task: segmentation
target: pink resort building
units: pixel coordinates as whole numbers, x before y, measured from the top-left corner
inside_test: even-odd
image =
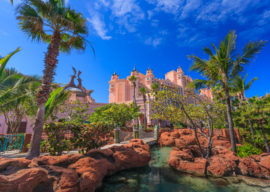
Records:
[[[109,82],[110,86],[109,91],[109,103],[124,103],[129,104],[133,102],[133,86],[129,79],[133,74],[137,79],[136,83],[135,94],[136,102],[140,107],[141,113],[144,113],[144,106],[143,97],[139,93],[139,88],[144,87],[150,90],[153,83],[158,83],[158,84],[176,88],[178,89],[180,94],[184,96],[185,94],[186,87],[189,82],[192,82],[192,78],[184,74],[184,73],[181,67],[178,67],[177,71],[173,70],[165,74],[165,79],[157,79],[150,68],[146,72],[146,74],[143,74],[137,71],[134,66],[134,68],[131,72],[130,76],[126,77],[126,79],[119,79],[119,75],[116,73],[113,74]],[[156,123],[151,118],[151,107],[148,101],[146,105],[147,121],[147,125],[150,126]],[[211,91],[208,89],[201,90],[201,94],[208,98],[212,98]],[[140,124],[144,123],[143,115],[139,118]],[[167,122],[163,122],[163,126],[166,126]],[[190,102],[194,102],[191,99]],[[147,101],[149,99],[147,96]]]

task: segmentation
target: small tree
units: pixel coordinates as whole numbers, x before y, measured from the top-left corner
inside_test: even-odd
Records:
[[[138,117],[140,115],[139,111],[139,107],[135,107],[131,104],[132,105],[122,104],[109,104],[102,107],[96,108],[94,112],[90,115],[89,119],[91,123],[99,123],[112,126],[117,125],[121,127],[125,127],[127,122],[129,122],[133,119]]]
[[[177,92],[179,90],[169,87],[167,87],[162,90],[156,92],[156,96],[154,100],[151,100],[151,106],[153,110],[152,113],[152,118],[164,120],[169,120],[173,123],[180,122],[184,124],[189,124],[194,131],[197,144],[201,153],[201,157],[209,158],[211,154],[212,144],[212,140],[214,125],[214,121],[219,118],[215,114],[220,114],[220,112],[218,113],[217,112],[219,108],[209,101],[203,99],[192,91],[186,92],[187,96],[183,96]],[[199,140],[199,134],[208,139],[208,145],[206,154],[204,154],[203,149]],[[200,119],[208,123],[208,135],[201,128]],[[191,98],[196,100],[196,104],[188,102]],[[200,133],[197,129],[201,129]]]

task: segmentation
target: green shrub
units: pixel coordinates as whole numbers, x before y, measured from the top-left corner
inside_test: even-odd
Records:
[[[85,123],[67,122],[58,122],[52,123],[45,124],[44,128],[45,134],[46,132],[48,138],[41,143],[41,152],[48,152],[52,155],[61,155],[63,151],[68,151],[73,149],[77,149],[83,153],[88,151],[94,148],[98,148],[108,143],[108,142],[113,135],[113,128],[112,128],[101,123],[93,123],[89,124]],[[73,136],[70,138],[65,138],[65,133],[70,132]]]
[[[93,123],[89,124],[84,124],[84,125],[81,131],[78,144],[81,150],[79,151],[83,152],[83,153],[95,148],[98,148],[108,143],[108,142],[113,135],[113,129],[109,126],[107,126],[101,123]]]
[[[261,149],[257,148],[252,145],[248,143],[244,143],[242,146],[238,146],[237,149],[237,155],[242,158],[245,157],[252,155],[258,155],[262,153],[263,151]]]
[[[48,152],[52,155],[61,155],[63,151],[68,151],[72,149],[73,147],[72,143],[67,139],[65,137],[65,132],[70,130],[70,125],[69,123],[61,122],[57,122],[55,123],[51,123],[45,124],[44,129],[45,132],[48,138],[46,139],[48,140],[43,141],[41,149],[45,151],[43,152]]]

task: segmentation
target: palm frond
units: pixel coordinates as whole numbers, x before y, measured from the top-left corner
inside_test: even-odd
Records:
[[[0,75],[4,72],[6,65],[12,56],[21,50],[21,48],[17,48],[17,49],[9,54],[3,58],[0,59]]]
[[[259,79],[256,77],[252,79],[245,85],[245,90],[246,90],[250,89],[251,85],[257,80]]]

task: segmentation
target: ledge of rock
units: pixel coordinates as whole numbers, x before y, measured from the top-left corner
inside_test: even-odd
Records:
[[[101,186],[103,178],[107,175],[111,175],[119,171],[131,168],[146,166],[151,159],[149,146],[139,139],[132,139],[128,145],[116,146],[109,149],[100,150],[96,149],[90,151],[84,155],[78,154],[55,156],[43,156],[30,160],[20,158],[18,159],[6,159],[2,158],[0,162],[0,192],[4,191],[15,192],[37,192],[41,191],[52,192],[68,192],[85,191],[90,192],[94,191],[97,187]]]
[[[270,153],[264,153],[260,155],[255,155],[244,158],[237,157],[235,153],[231,151],[230,141],[226,138],[219,135],[213,135],[213,141],[212,156],[207,160],[201,157],[199,149],[196,143],[195,135],[193,130],[187,129],[181,129],[170,132],[166,132],[162,133],[160,137],[159,142],[161,146],[175,146],[171,152],[169,160],[169,165],[173,168],[179,171],[201,176],[205,176],[206,175],[214,177],[234,176],[238,175],[247,176],[255,178],[266,179],[270,179]],[[198,134],[200,143],[203,148],[206,149],[208,142],[206,138]]]

